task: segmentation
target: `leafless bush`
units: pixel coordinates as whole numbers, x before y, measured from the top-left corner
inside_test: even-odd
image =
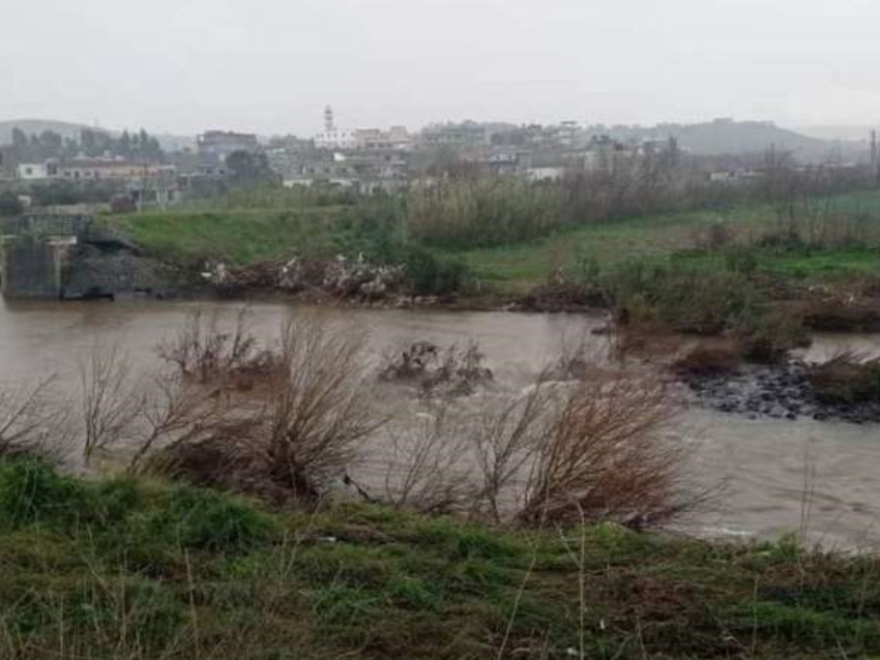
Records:
[[[398,352],[384,355],[384,363],[380,371],[380,379],[384,381],[394,381],[416,383],[424,396],[438,395],[445,396],[467,396],[474,393],[477,387],[493,380],[492,371],[483,364],[484,356],[477,343],[471,341],[463,348],[453,344],[444,349],[430,342],[418,341]]]
[[[43,380],[32,386],[18,387],[7,387],[0,390],[0,457],[9,457],[25,455],[37,456],[49,460],[59,460],[67,450],[73,435],[71,428],[69,407],[57,399],[52,390],[56,378],[52,377]]]
[[[283,329],[279,359],[282,368],[275,377],[269,411],[270,421],[267,452],[273,474],[292,490],[297,497],[314,497],[325,487],[328,479],[353,460],[358,444],[385,421],[376,419],[370,404],[370,384],[366,378],[363,359],[364,338],[349,328],[330,328],[314,317],[289,321]]]
[[[463,510],[470,506],[474,496],[474,487],[467,459],[470,447],[466,435],[466,427],[446,399],[431,407],[429,412],[420,415],[418,427],[403,434],[392,434],[392,453],[386,469],[383,500],[399,508],[408,508],[427,513],[445,513]]]
[[[469,434],[478,469],[479,487],[474,505],[477,510],[485,508],[496,521],[501,520],[505,512],[509,510],[521,496],[520,488],[551,425],[554,402],[553,389],[547,382],[548,372],[544,371],[523,396],[513,398],[494,408],[490,408],[474,420]]]
[[[122,352],[117,342],[106,347],[95,345],[90,353],[80,362],[79,369],[81,393],[81,410],[83,426],[83,456],[87,466],[97,451],[104,451],[134,433],[134,428],[144,409],[145,400],[141,385],[133,378],[129,361]]]
[[[316,498],[326,489],[329,481],[354,459],[359,442],[380,425],[370,406],[369,387],[361,357],[364,339],[345,328],[330,328],[317,317],[298,317],[285,324],[275,347],[257,350],[257,341],[239,325],[235,333],[227,336],[213,323],[204,328],[191,318],[177,346],[190,347],[172,354],[174,370],[155,379],[143,411],[143,423],[131,464],[134,470],[150,470],[179,475],[197,483],[268,494],[273,497]],[[251,356],[260,356],[258,364],[272,367],[251,369]],[[242,388],[240,376],[247,372],[251,386]]]
[[[238,313],[233,331],[221,331],[219,317],[215,314],[206,317],[200,309],[188,315],[179,332],[170,340],[160,344],[158,351],[161,358],[176,367],[182,376],[204,384],[215,383],[217,379],[223,379],[240,387],[250,387],[255,379],[272,371],[276,366],[273,361],[273,354],[267,350],[260,350],[256,339],[250,331],[248,325],[249,310],[243,307]]]
[[[583,516],[588,520],[618,520],[639,528],[666,524],[695,507],[700,501],[687,487],[682,474],[687,448],[666,436],[677,413],[668,388],[661,381],[642,375],[631,375],[615,370],[580,382],[565,395],[546,435],[537,448],[531,474],[526,488],[525,503],[516,516],[522,522],[579,522]]]
[[[559,356],[552,368],[544,372],[538,380],[544,379],[554,381],[564,381],[579,380],[589,374],[593,365],[605,362],[610,358],[614,339],[613,329],[603,336],[590,335],[585,331],[575,336],[564,336],[560,343]]]
[[[191,382],[182,373],[164,372],[155,376],[148,385],[135,432],[130,443],[134,449],[128,468],[135,473],[143,471],[172,473],[183,471],[178,459],[183,455],[192,456],[193,449],[212,447],[228,456],[230,460],[256,435],[263,407],[251,399],[233,395],[231,391]],[[233,485],[229,474],[213,474],[216,485]],[[206,475],[197,475],[194,470],[195,464],[191,463],[187,476],[200,480]]]

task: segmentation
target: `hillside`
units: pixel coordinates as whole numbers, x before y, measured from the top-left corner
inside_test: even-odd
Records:
[[[666,139],[671,136],[677,139],[681,147],[695,154],[708,156],[729,154],[740,155],[761,153],[773,146],[782,151],[790,151],[800,160],[806,162],[824,160],[835,154],[847,159],[857,159],[864,150],[863,146],[846,142],[820,139],[780,127],[771,122],[749,121],[715,120],[715,121],[691,124],[662,124],[652,127],[631,126],[597,127],[590,130],[604,130],[613,137],[624,140],[637,139]]]
[[[80,132],[84,129],[113,133],[113,131],[109,131],[82,124],[64,121],[37,119],[16,119],[14,120],[0,121],[0,145],[11,144],[13,129],[18,128],[28,134],[37,134],[47,130],[57,133],[66,138],[75,138],[79,136]]]

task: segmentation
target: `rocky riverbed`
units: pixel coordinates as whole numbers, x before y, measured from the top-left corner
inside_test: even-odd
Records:
[[[768,366],[749,365],[734,373],[706,376],[687,375],[682,377],[690,390],[692,403],[720,412],[742,414],[752,419],[763,417],[794,420],[806,418],[819,421],[834,420],[857,424],[880,423],[880,401],[827,403],[817,397],[807,377],[808,364],[797,359],[784,364]]]

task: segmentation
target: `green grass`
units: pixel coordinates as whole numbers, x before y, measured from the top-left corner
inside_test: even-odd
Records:
[[[168,260],[190,264],[206,258],[226,260],[238,264],[287,257],[294,253],[307,256],[327,256],[336,251],[369,249],[369,227],[394,220],[384,211],[355,205],[252,210],[183,210],[108,217],[107,221],[127,232],[135,242],[153,254]],[[568,229],[533,241],[487,248],[434,250],[464,261],[485,290],[503,294],[521,294],[543,282],[556,268],[576,269],[578,263],[591,260],[604,265],[635,260],[659,259],[694,246],[696,236],[706,227],[723,220],[742,236],[755,237],[777,224],[777,210],[769,205],[723,211],[699,211],[642,217]],[[770,273],[797,276],[846,276],[874,270],[878,261],[866,252],[843,250],[834,254],[805,253],[767,257],[762,265]],[[832,215],[836,213],[867,217],[867,224],[880,226],[880,192],[868,192],[843,195],[810,203],[803,208]]]
[[[126,479],[87,482],[62,476],[37,463],[0,464],[0,656],[25,660],[40,658],[216,658],[220,659],[349,658],[465,659],[470,658],[693,658],[720,657],[781,658],[866,657],[880,655],[880,567],[874,559],[803,552],[789,539],[778,544],[729,545],[637,534],[613,525],[541,532],[498,529],[451,518],[432,518],[369,506],[340,504],[315,512],[270,512],[244,500],[205,490]]]
[[[742,262],[747,259],[749,270],[769,277],[774,280],[787,280],[811,284],[832,283],[856,278],[880,275],[880,249],[864,247],[814,248],[803,247],[784,250],[753,248],[714,252],[696,251],[685,251],[673,254],[673,258],[694,268],[714,271],[742,267]]]
[[[333,244],[333,226],[350,212],[350,207],[334,206],[282,211],[270,210],[150,212],[130,215],[107,217],[107,222],[125,231],[134,242],[153,254],[167,260],[186,263],[205,258],[222,259],[238,264],[246,264],[264,260],[290,257],[294,253],[317,253],[331,251]]]
[[[559,267],[569,272],[577,269],[579,262],[594,261],[603,267],[630,261],[661,260],[678,252],[692,248],[701,229],[722,221],[734,228],[737,234],[749,240],[774,227],[777,222],[777,212],[771,206],[720,211],[699,211],[643,217],[576,228],[527,244],[517,244],[465,251],[457,253],[484,284],[500,293],[521,294],[546,280]],[[766,251],[761,257],[761,266],[767,273],[821,281],[877,272],[880,267],[880,254],[877,250],[844,248],[783,253]],[[839,196],[816,204],[827,205],[827,213],[870,214],[868,222],[880,230],[880,193],[870,192]]]
[[[730,218],[743,222],[756,222],[760,219],[752,210],[727,213],[697,212],[645,217],[588,226],[560,232],[553,236],[526,244],[517,244],[459,252],[476,277],[501,293],[523,293],[545,280],[557,267],[570,268],[580,259],[593,259],[604,265],[636,259],[667,255],[692,244],[694,235],[699,227],[718,220]]]

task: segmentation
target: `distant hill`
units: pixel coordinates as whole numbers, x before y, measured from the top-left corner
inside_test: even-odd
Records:
[[[793,153],[800,160],[806,162],[825,160],[833,155],[848,159],[857,159],[864,149],[858,144],[836,140],[827,140],[809,136],[778,126],[771,122],[720,120],[715,121],[693,124],[661,124],[654,127],[613,127],[609,129],[611,136],[619,138],[635,138],[666,139],[671,136],[675,138],[681,147],[697,155],[721,155],[728,154],[741,155],[765,152],[773,145],[779,150]]]
[[[880,130],[880,125],[876,126],[842,125],[814,125],[795,128],[796,131],[808,136],[828,140],[841,140],[865,143],[870,139],[871,130]]]
[[[6,121],[0,121],[0,145],[11,144],[13,129],[18,128],[28,134],[38,134],[46,130],[52,131],[65,137],[76,138],[83,129],[87,129],[112,134],[116,134],[112,131],[96,128],[87,125],[63,121],[36,119],[17,119]]]
[[[12,140],[12,132],[16,127],[28,134],[38,134],[43,131],[49,130],[59,134],[66,138],[77,138],[82,130],[86,129],[106,133],[117,137],[122,131],[99,128],[83,124],[56,120],[34,119],[16,119],[12,120],[0,121],[0,145],[10,144]],[[153,134],[159,141],[165,151],[175,151],[187,147],[193,147],[196,139],[188,136],[179,136],[164,134]]]

